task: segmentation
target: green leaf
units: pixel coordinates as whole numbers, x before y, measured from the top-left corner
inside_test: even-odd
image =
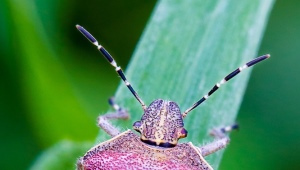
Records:
[[[257,0],[231,1],[206,1],[190,0],[182,1],[166,0],[158,3],[138,45],[129,65],[126,70],[126,76],[145,103],[149,105],[154,100],[160,98],[177,102],[183,111],[189,107],[209,91],[213,85],[229,73],[235,69],[256,56],[266,23],[268,15],[273,3],[272,0],[261,1]],[[189,133],[188,137],[180,142],[185,142],[190,141],[199,146],[213,140],[208,134],[209,130],[213,128],[233,124],[239,109],[250,73],[249,69],[230,82],[224,86],[215,94],[211,96],[209,100],[193,111],[185,118],[185,126]],[[131,128],[133,122],[140,119],[143,112],[140,105],[135,99],[127,88],[122,82],[115,95],[116,101],[122,106],[129,110],[131,118],[129,121],[119,121],[113,123],[123,129]],[[207,158],[210,164],[217,169],[221,159],[223,151],[212,155]],[[103,139],[108,138],[102,130],[97,139]]]
[[[75,169],[76,165],[76,162],[79,157],[77,157],[85,151],[83,150],[87,150],[92,145],[89,143],[76,143],[69,141],[61,141],[47,150],[42,153],[35,161],[33,165],[30,169],[31,170],[56,170],[71,169]]]
[[[17,1],[13,0],[7,2],[10,14],[13,20],[11,25],[17,50],[11,52],[18,56],[15,60],[19,62],[18,74],[21,74],[21,83],[20,88],[29,113],[28,116],[31,121],[31,125],[35,130],[35,135],[38,136],[42,146],[47,146],[65,138],[77,140],[90,136],[85,131],[95,131],[93,120],[85,114],[85,109],[76,97],[74,86],[68,77],[65,68],[62,63],[60,55],[54,52],[53,48],[53,44],[50,43],[50,39],[47,35],[36,9],[36,4],[32,1]],[[77,128],[78,122],[85,124],[85,130]],[[71,113],[77,116],[70,116]],[[67,120],[68,126],[65,125]],[[55,43],[54,39],[52,42]]]

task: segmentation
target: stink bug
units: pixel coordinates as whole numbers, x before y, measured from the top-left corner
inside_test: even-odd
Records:
[[[113,107],[116,112],[99,116],[98,121],[98,125],[113,138],[109,140],[101,143],[92,148],[82,157],[77,161],[77,170],[115,169],[179,169],[184,170],[188,169],[201,170],[211,170],[212,168],[203,157],[213,153],[225,147],[229,143],[229,139],[225,133],[237,128],[237,125],[228,126],[223,128],[213,129],[210,134],[217,139],[213,142],[203,146],[194,146],[191,142],[178,144],[178,139],[187,137],[187,131],[184,127],[183,120],[187,115],[191,111],[201,104],[221,86],[245,69],[254,65],[270,57],[269,54],[261,56],[250,61],[235,70],[229,74],[212,88],[207,94],[185,111],[182,114],[179,107],[175,102],[166,100],[159,99],[155,100],[147,107],[127,80],[122,70],[113,58],[98,42],[89,32],[79,25],[76,25],[77,29],[92,43],[96,46],[101,53],[115,69],[133,95],[141,105],[144,112],[140,120],[133,123],[133,129],[140,133],[140,137],[130,130],[128,130],[122,133],[107,120],[112,119],[122,119],[130,117],[127,111],[116,104],[112,98],[108,102]]]

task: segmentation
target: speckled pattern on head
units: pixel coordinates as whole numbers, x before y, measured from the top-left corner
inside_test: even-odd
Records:
[[[141,140],[148,144],[167,147],[174,147],[177,143],[179,138],[183,138],[187,136],[187,131],[183,128],[184,124],[179,106],[174,102],[160,99],[156,99],[158,100],[153,101],[145,111],[140,121],[135,122],[133,126],[134,129],[141,133]]]
[[[83,157],[78,160],[77,165],[77,170],[108,170],[112,169],[125,170],[150,170],[156,169],[191,170],[211,170],[212,168],[204,159],[199,152],[193,145],[192,143],[187,143],[179,144],[171,148],[167,148],[155,146],[150,146],[142,142],[137,135],[132,132],[131,130],[127,130],[119,135],[90,149]]]

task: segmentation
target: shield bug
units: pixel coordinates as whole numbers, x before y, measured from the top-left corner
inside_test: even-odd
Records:
[[[77,29],[92,43],[97,47],[100,52],[114,68],[134,96],[141,105],[144,112],[140,120],[136,121],[133,125],[133,129],[140,133],[140,137],[130,130],[121,133],[120,131],[109,122],[109,119],[122,119],[130,117],[127,111],[116,104],[112,98],[108,102],[113,107],[116,112],[99,116],[98,121],[98,125],[113,138],[109,140],[101,143],[92,148],[82,157],[77,161],[77,170],[115,169],[180,169],[211,170],[212,168],[203,157],[213,153],[225,147],[229,142],[229,138],[225,133],[237,128],[237,125],[233,125],[222,128],[213,129],[210,134],[216,138],[213,142],[199,147],[192,144],[191,142],[178,144],[178,139],[187,137],[187,131],[184,127],[183,119],[187,116],[187,114],[201,104],[221,86],[245,69],[254,65],[270,57],[269,54],[261,56],[250,61],[235,70],[229,74],[219,82],[204,96],[185,111],[182,114],[179,107],[175,102],[161,99],[155,100],[147,107],[127,80],[122,70],[113,58],[98,42],[87,30],[76,24]]]

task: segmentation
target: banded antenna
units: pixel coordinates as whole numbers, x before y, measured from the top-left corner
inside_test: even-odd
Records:
[[[214,85],[212,89],[205,95],[202,98],[192,105],[192,106],[182,113],[183,118],[185,118],[189,112],[196,108],[197,107],[202,103],[209,98],[210,94],[211,95],[221,87],[221,86],[234,77],[245,69],[250,67],[264,60],[269,58],[271,56],[268,54],[261,56],[254,59],[248,62],[244,65],[238,68],[229,74],[218,83]]]
[[[124,82],[128,88],[138,101],[141,105],[144,110],[146,109],[146,106],[142,100],[138,95],[136,91],[135,91],[131,85],[127,80],[126,77],[123,72],[121,68],[122,67],[119,67],[113,57],[109,54],[105,48],[101,46],[98,42],[86,29],[79,25],[76,25],[76,27],[91,43],[95,45],[100,52],[108,61],[115,69],[116,71]]]

